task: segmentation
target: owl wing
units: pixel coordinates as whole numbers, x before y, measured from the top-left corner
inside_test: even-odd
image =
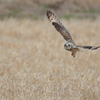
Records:
[[[100,46],[77,46],[77,47],[90,50],[95,50],[99,48],[100,48]]]
[[[68,30],[64,27],[59,19],[56,15],[55,13],[50,10],[46,10],[48,11],[46,13],[48,18],[52,23],[52,24],[59,33],[60,31],[60,33],[64,38],[66,41],[70,41],[74,43],[74,42]]]

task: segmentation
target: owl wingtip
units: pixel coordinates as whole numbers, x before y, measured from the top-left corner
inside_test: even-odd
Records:
[[[46,14],[48,18],[49,19],[52,14],[52,11],[50,10],[48,10],[47,9]]]
[[[52,13],[52,11],[48,9],[46,12],[46,14]]]

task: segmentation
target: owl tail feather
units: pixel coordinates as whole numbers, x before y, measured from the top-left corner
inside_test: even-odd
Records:
[[[95,50],[99,48],[100,48],[100,46],[77,46],[80,48],[91,50]]]

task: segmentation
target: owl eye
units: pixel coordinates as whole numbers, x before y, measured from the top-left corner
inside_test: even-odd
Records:
[[[68,47],[71,47],[71,44],[68,44]]]
[[[64,43],[64,47],[67,47],[66,43],[65,45]]]

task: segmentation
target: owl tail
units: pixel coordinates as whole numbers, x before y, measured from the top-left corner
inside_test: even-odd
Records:
[[[80,48],[91,50],[95,50],[99,48],[100,48],[100,46],[77,46]]]

